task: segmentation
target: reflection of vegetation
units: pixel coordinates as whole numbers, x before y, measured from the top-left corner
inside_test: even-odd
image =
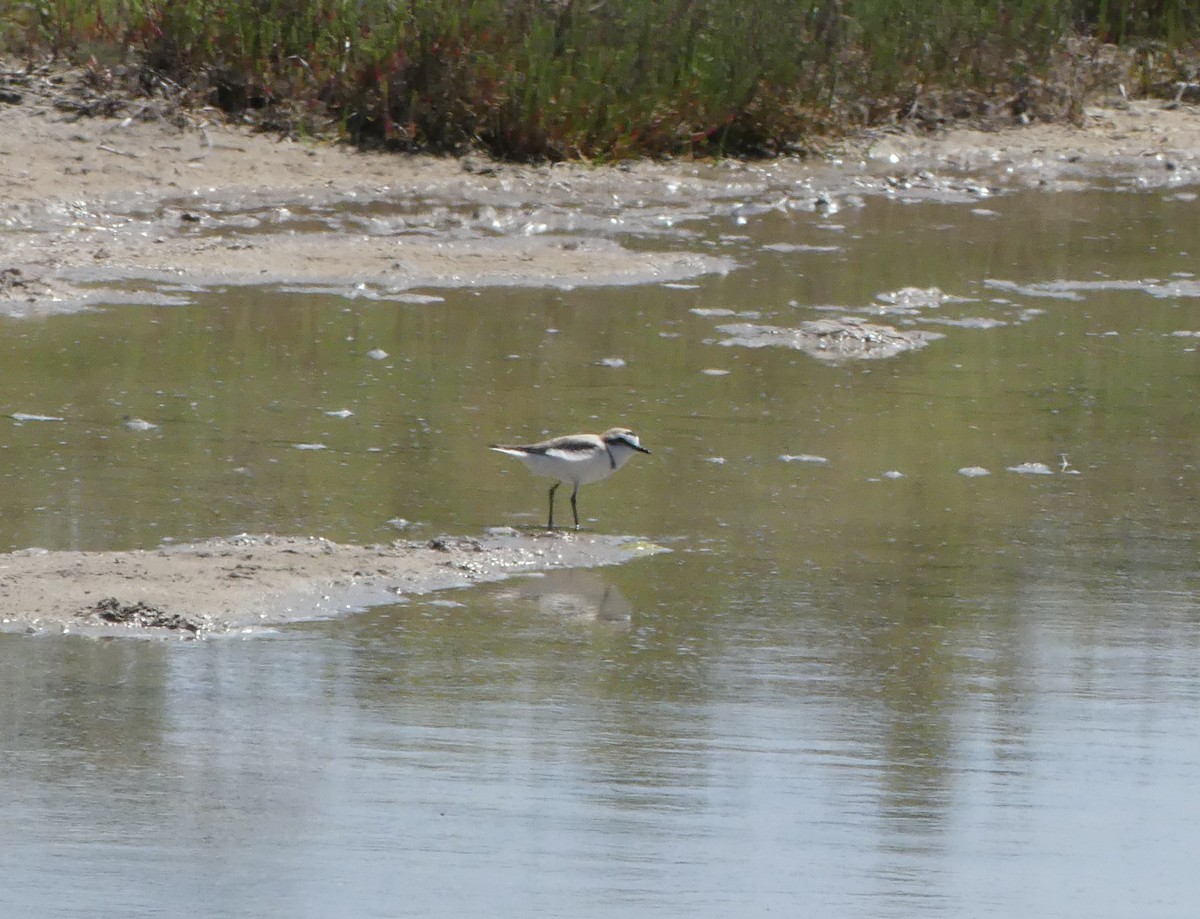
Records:
[[[182,2],[49,0],[38,4],[12,4],[0,20],[0,47],[26,52],[42,48],[92,61],[99,83],[111,81],[118,61],[131,54],[142,87],[182,87],[230,111],[262,110],[276,126],[312,126],[331,118],[348,135],[402,147],[453,150],[479,145],[501,155],[520,158],[774,150],[839,126],[1002,112],[1007,116],[1069,114],[1101,72],[1091,51],[1063,55],[1069,39],[1079,35],[1126,43],[1165,42],[1143,73],[1150,73],[1195,33],[1195,5],[1178,0],[979,3],[975,0],[903,3],[886,0],[644,0],[409,0],[186,0]],[[1164,79],[1180,79],[1184,71],[1167,63]]]

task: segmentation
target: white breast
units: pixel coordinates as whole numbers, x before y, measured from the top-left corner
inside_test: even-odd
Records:
[[[583,451],[559,451],[552,449],[543,454],[520,454],[519,458],[526,464],[535,475],[558,479],[562,482],[581,485],[599,481],[611,475],[614,470],[613,463],[608,451],[599,445],[595,450]]]

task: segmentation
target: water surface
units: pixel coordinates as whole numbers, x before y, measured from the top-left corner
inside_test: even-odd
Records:
[[[4,322],[0,406],[63,421],[8,421],[0,453],[0,546],[117,549],[245,531],[303,533],[361,542],[542,522],[546,486],[484,445],[624,422],[655,452],[579,496],[590,529],[650,536],[675,552],[615,569],[560,573],[431,597],[253,638],[182,643],[0,635],[2,815],[11,842],[0,856],[5,914],[55,917],[200,913],[210,916],[720,916],[799,912],[823,916],[1190,916],[1200,891],[1191,868],[1200,770],[1197,443],[1200,384],[1194,275],[1195,206],[1184,195],[1100,192],[994,197],[972,207],[875,201],[823,216],[778,214],[689,225],[686,244],[737,257],[743,269],[688,285],[588,291],[434,291],[443,302],[402,304],[246,289],[189,294],[190,306],[120,308],[38,322]],[[794,351],[721,346],[729,311],[780,326],[849,312],[945,333],[927,349],[886,361],[831,366]],[[933,286],[962,301],[886,316],[880,293]],[[1044,463],[1049,475],[1009,472],[1025,463]]]

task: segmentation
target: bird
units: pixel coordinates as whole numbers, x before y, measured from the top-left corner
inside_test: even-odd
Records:
[[[650,454],[651,451],[642,446],[637,435],[627,428],[615,427],[600,434],[586,433],[562,436],[529,445],[514,445],[492,444],[489,449],[520,459],[535,475],[557,479],[549,491],[549,512],[547,529],[554,529],[554,495],[560,484],[572,484],[571,503],[576,530],[580,527],[577,505],[577,496],[581,485],[603,480],[617,471],[636,453]]]

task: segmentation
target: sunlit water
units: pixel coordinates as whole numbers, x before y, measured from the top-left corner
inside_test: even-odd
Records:
[[[99,642],[75,637],[0,636],[0,807],[2,915],[55,917],[688,916],[1193,916],[1200,894],[1194,863],[1200,812],[1200,509],[1197,486],[1200,367],[1196,266],[1197,206],[1186,194],[1090,193],[992,198],[976,208],[872,202],[825,217],[775,215],[688,227],[692,244],[737,257],[743,269],[689,286],[590,291],[451,291],[420,305],[241,290],[193,295],[190,307],[135,308],[2,326],[0,408],[63,421],[7,421],[0,451],[0,546],[104,549],[264,530],[364,542],[541,522],[547,487],[485,444],[628,423],[654,452],[579,497],[589,528],[649,536],[675,551],[614,569],[561,573],[435,596],[244,640]],[[723,310],[781,326],[867,308],[881,292],[932,285],[964,301],[880,320],[944,332],[928,349],[887,361],[832,366],[793,351],[721,347]],[[1044,463],[1049,475],[1008,471],[1025,463]],[[126,415],[158,426],[132,431]]]

